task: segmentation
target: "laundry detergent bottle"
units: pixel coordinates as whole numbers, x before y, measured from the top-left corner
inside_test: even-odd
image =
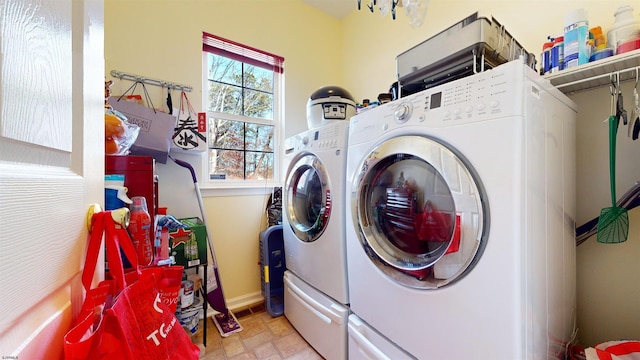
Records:
[[[130,208],[130,221],[128,229],[130,235],[134,246],[136,248],[139,265],[146,266],[151,265],[153,258],[153,245],[151,236],[152,232],[151,226],[151,219],[148,210],[145,197],[141,196],[136,196],[132,198],[132,204]]]

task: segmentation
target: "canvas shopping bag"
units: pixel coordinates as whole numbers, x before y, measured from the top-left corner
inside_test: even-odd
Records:
[[[135,249],[126,231],[122,227],[117,229],[109,211],[94,214],[92,228],[82,280],[87,293],[86,298],[77,321],[64,338],[64,347],[65,359],[81,360],[88,359],[154,359],[166,359],[187,360],[199,358],[199,348],[194,344],[171,310],[163,300],[157,288],[162,287],[163,277],[158,278],[158,273],[165,273],[157,268],[139,269]],[[105,236],[106,252],[111,271],[112,279],[101,282],[96,288],[90,288],[98,257],[103,232]],[[133,273],[124,273],[119,251],[120,246],[135,269]],[[166,277],[172,277],[176,270],[172,268]]]
[[[181,91],[180,107],[178,112],[177,123],[172,138],[171,150],[183,152],[202,152],[206,151],[208,147],[207,140],[207,124],[206,113],[196,113],[187,97],[186,93]]]
[[[130,150],[130,155],[140,155],[153,157],[157,162],[165,164],[168,158],[168,154],[171,147],[172,138],[176,125],[177,117],[173,115],[156,110],[153,106],[146,90],[146,87],[142,84],[149,107],[140,104],[136,102],[128,101],[124,98],[129,91],[135,91],[135,86],[130,87],[122,96],[110,96],[109,103],[113,108],[127,117],[128,122],[139,126],[140,130],[137,138]]]

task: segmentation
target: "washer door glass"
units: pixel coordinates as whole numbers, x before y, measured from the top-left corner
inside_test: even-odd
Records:
[[[287,215],[290,226],[298,238],[305,242],[313,242],[321,236],[327,226],[331,211],[331,198],[329,178],[324,166],[316,156],[311,154],[302,154],[292,164],[288,173],[285,186],[286,190],[285,205],[287,209]]]
[[[418,136],[403,136],[387,140],[370,152],[361,164],[352,185],[352,209],[354,226],[357,230],[362,247],[376,265],[391,278],[407,286],[429,289],[439,288],[460,278],[469,271],[476,262],[486,242],[488,211],[486,207],[486,198],[473,170],[466,160],[443,144],[429,138]]]

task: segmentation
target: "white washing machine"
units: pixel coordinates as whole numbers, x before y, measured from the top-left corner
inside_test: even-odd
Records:
[[[351,119],[347,173],[347,244],[350,305],[354,313],[392,343],[418,359],[538,359],[561,358],[575,331],[576,309],[575,266],[575,144],[576,105],[520,61],[513,61],[490,70],[417,93],[357,115]]]
[[[347,146],[349,121],[340,121],[307,131],[287,139],[285,149],[285,163],[286,173],[283,195],[283,232],[287,271],[285,275],[285,297],[284,301],[285,315],[302,336],[326,359],[344,359],[347,355],[347,326],[349,310],[345,236],[344,181],[346,173]]]

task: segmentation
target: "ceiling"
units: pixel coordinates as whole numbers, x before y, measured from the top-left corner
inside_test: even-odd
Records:
[[[352,11],[357,9],[357,0],[302,0],[306,3],[340,20]]]

